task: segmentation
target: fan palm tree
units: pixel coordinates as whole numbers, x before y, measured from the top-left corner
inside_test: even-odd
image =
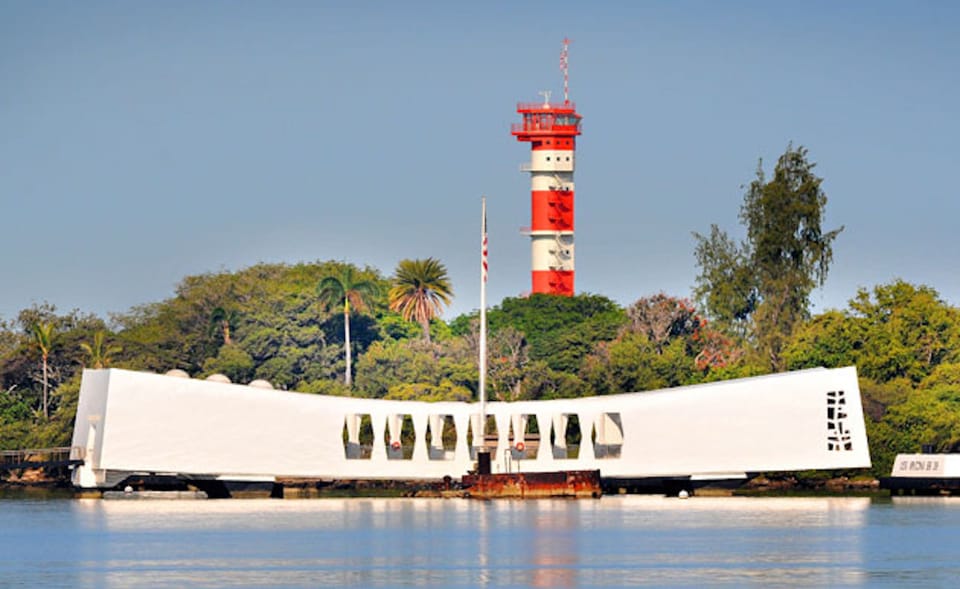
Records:
[[[391,309],[399,312],[405,320],[415,320],[421,324],[425,341],[430,342],[429,322],[442,313],[443,305],[449,305],[453,294],[446,268],[440,261],[430,258],[413,260],[407,259],[399,262],[393,278],[393,286],[389,292],[389,305]]]
[[[379,287],[374,281],[363,278],[357,274],[352,266],[342,265],[338,271],[330,274],[321,279],[317,287],[317,293],[322,303],[329,308],[342,305],[344,316],[344,342],[346,360],[345,385],[349,388],[352,384],[350,325],[350,316],[352,309],[361,312],[366,311],[372,303],[372,299],[379,294]]]
[[[80,347],[88,354],[91,368],[101,369],[109,366],[112,360],[112,355],[116,354],[122,351],[122,347],[116,346],[106,346],[104,330],[99,330],[93,334],[93,340],[91,343],[81,342]]]
[[[54,330],[54,326],[52,322],[43,322],[41,323],[35,323],[32,327],[32,333],[35,344],[40,352],[42,365],[43,392],[42,403],[42,409],[44,418],[49,418],[48,399],[48,360],[53,344],[55,334]]]

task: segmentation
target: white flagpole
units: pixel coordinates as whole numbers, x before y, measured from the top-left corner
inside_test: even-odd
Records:
[[[488,269],[487,264],[487,237],[486,214],[486,199],[482,196],[481,270],[479,345],[479,377],[478,382],[480,406],[480,421],[479,430],[480,442],[479,447],[484,449],[485,443],[486,409],[486,371],[487,367],[486,332],[486,286]]]

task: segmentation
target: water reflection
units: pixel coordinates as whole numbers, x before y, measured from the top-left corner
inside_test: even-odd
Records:
[[[853,585],[880,582],[916,584],[917,580],[948,581],[960,572],[950,548],[954,526],[960,523],[960,503],[947,501],[896,501],[877,504],[862,498],[696,498],[685,500],[637,496],[615,496],[596,501],[479,501],[406,499],[243,500],[211,501],[0,501],[0,578],[5,583],[135,587],[199,585],[232,586],[523,586],[548,587],[650,585],[754,584]]]

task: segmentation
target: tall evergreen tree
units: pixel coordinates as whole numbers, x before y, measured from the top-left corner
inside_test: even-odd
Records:
[[[809,296],[813,289],[824,284],[832,259],[832,243],[843,228],[824,232],[821,226],[827,198],[821,187],[822,180],[813,173],[814,163],[808,161],[806,148],[791,145],[776,163],[772,180],[767,181],[760,161],[754,181],[748,186],[740,213],[740,220],[747,230],[747,240],[738,246],[723,232],[713,226],[709,238],[695,233],[697,241],[696,255],[700,271],[696,292],[708,312],[736,332],[738,324],[773,370],[782,370],[784,366],[782,351],[795,326],[809,316]]]

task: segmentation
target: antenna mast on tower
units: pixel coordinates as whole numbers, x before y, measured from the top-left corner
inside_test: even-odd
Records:
[[[568,49],[570,42],[569,38],[564,38],[563,43],[563,47],[560,56],[560,70],[563,74],[564,92],[564,102],[569,104],[569,79],[568,56]]]

